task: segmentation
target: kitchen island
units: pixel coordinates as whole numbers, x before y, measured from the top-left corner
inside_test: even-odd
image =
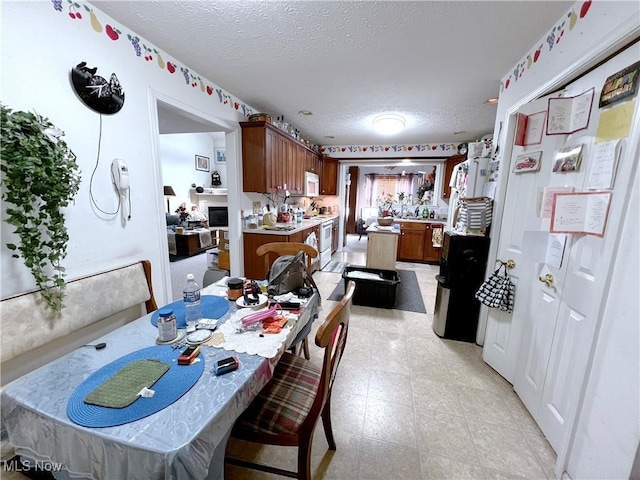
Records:
[[[398,241],[400,234],[400,229],[396,226],[383,227],[376,224],[372,224],[366,229],[368,239],[367,243],[366,268],[389,270],[396,270],[396,264]]]

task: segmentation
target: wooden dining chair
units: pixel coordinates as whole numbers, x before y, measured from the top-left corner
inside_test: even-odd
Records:
[[[318,251],[312,246],[306,243],[288,242],[273,242],[259,246],[256,250],[257,256],[264,257],[265,267],[265,271],[268,272],[275,259],[283,255],[295,255],[302,250],[305,254],[307,265],[307,269],[311,275],[311,271],[312,259],[318,257]],[[301,339],[302,350],[306,359],[310,359],[310,354],[307,334]],[[293,344],[295,349],[298,345],[299,341],[296,339]],[[309,328],[306,333],[308,334],[310,330],[310,323]]]
[[[231,433],[232,437],[250,442],[265,444],[298,447],[297,473],[290,471],[226,456],[225,461],[230,464],[304,480],[311,479],[311,471],[310,462],[313,436],[317,420],[321,417],[330,451],[337,449],[331,426],[330,407],[332,386],[346,343],[355,282],[350,281],[347,286],[346,293],[337,305],[333,308],[317,331],[315,339],[316,345],[325,350],[321,369],[301,357],[285,352],[276,367],[272,378],[236,422]]]

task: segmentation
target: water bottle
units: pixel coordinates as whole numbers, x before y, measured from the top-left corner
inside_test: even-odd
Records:
[[[185,306],[185,316],[187,327],[187,331],[194,329],[197,322],[198,322],[202,319],[202,315],[200,303],[200,287],[194,280],[194,274],[187,274],[187,283],[183,290],[183,298]]]

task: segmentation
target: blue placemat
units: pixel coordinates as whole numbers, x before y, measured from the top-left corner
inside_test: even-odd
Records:
[[[67,414],[70,420],[77,424],[87,427],[107,427],[120,425],[141,419],[159,411],[172,404],[188,391],[198,381],[204,370],[205,359],[201,353],[198,357],[200,361],[187,366],[177,365],[177,358],[181,351],[170,346],[155,346],[142,349],[115,360],[96,371],[81,384],[77,388],[71,396],[67,405]],[[149,398],[139,398],[130,406],[123,408],[109,408],[84,403],[83,399],[92,391],[108,378],[133,360],[155,358],[170,365],[170,369],[150,388],[155,391],[154,396]]]
[[[218,296],[206,295],[201,297],[201,309],[204,318],[218,319],[228,312],[229,308],[229,301],[226,299]],[[171,308],[176,316],[177,324],[177,328],[186,328],[184,300],[179,300],[161,308]],[[155,326],[157,326],[157,320],[159,316],[159,309],[152,314],[151,323]]]

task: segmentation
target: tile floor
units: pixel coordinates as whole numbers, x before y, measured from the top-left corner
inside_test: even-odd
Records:
[[[536,479],[553,478],[554,452],[508,383],[481,360],[481,347],[474,344],[441,339],[434,334],[431,325],[435,299],[437,266],[399,262],[397,268],[416,271],[428,313],[424,314],[359,306],[353,306],[346,349],[333,387],[332,422],[337,444],[336,452],[328,451],[321,422],[316,427],[312,457],[312,474],[314,479],[366,480],[383,479]],[[288,447],[258,447],[252,444],[230,440],[229,453],[288,469],[296,468],[296,449]],[[345,251],[334,254],[333,260],[365,265],[366,238],[350,237]],[[314,278],[325,300],[343,277],[338,273],[315,272]],[[225,479],[273,479],[277,476],[227,465]],[[335,302],[323,300],[323,310],[327,313]],[[321,360],[320,350],[311,350],[313,361]]]

